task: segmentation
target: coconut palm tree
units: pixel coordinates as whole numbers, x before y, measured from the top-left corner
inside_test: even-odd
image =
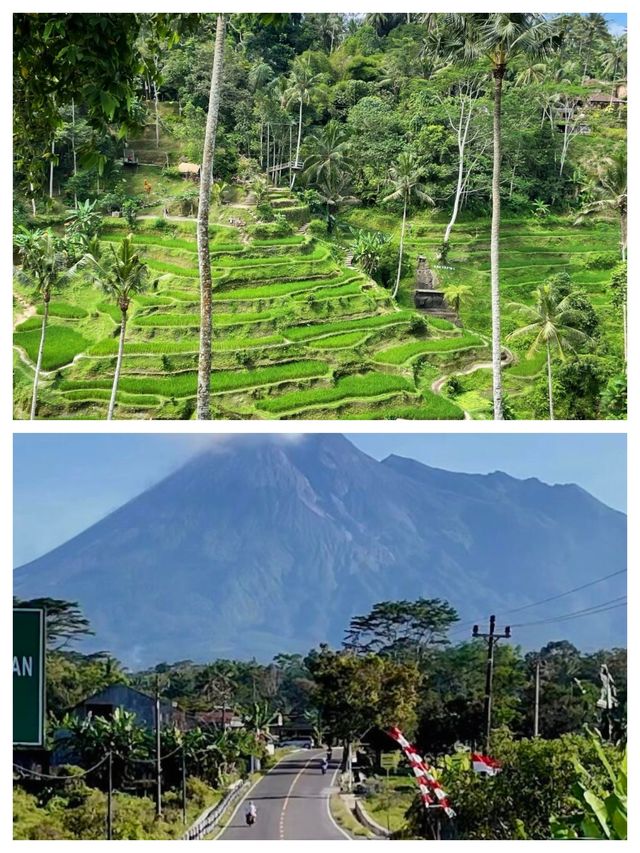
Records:
[[[331,176],[323,176],[315,186],[321,200],[325,203],[326,209],[327,227],[328,233],[332,232],[340,205],[349,201],[354,202],[355,198],[349,194],[349,182],[348,175],[344,172],[336,173]]]
[[[609,36],[606,20],[601,13],[587,13],[582,20],[582,38],[583,42],[586,46],[585,58],[583,72],[583,78],[587,77],[595,47]]]
[[[383,202],[402,199],[403,203],[403,212],[399,252],[399,260],[396,281],[392,295],[395,299],[398,292],[401,274],[407,206],[412,197],[433,205],[434,201],[425,191],[422,184],[423,171],[418,165],[417,157],[411,152],[404,152],[399,155],[397,163],[389,171],[389,181],[394,191],[382,199]]]
[[[552,379],[552,365],[551,358],[552,350],[556,350],[563,361],[565,357],[565,350],[572,350],[588,341],[589,337],[574,325],[577,321],[576,315],[571,305],[571,294],[558,300],[551,282],[540,286],[535,292],[535,302],[533,306],[520,303],[512,303],[509,307],[524,318],[526,324],[508,335],[508,339],[531,334],[536,334],[527,354],[528,358],[543,348],[546,349],[549,413],[550,419],[554,420],[554,409]]]
[[[218,14],[215,44],[201,172],[197,225],[198,260],[200,283],[200,331],[196,415],[199,420],[210,418],[211,346],[212,326],[212,281],[209,242],[209,216],[211,196],[212,170],[221,91],[226,20],[224,14]]]
[[[627,36],[624,34],[612,40],[611,45],[601,58],[603,70],[614,85],[614,93],[615,91],[615,83],[625,76],[627,71]]]
[[[248,77],[250,88],[254,91],[261,89],[273,80],[274,74],[272,67],[267,62],[259,62],[251,67]]]
[[[30,231],[25,228],[19,228],[14,238],[14,244],[22,261],[21,268],[16,271],[17,282],[34,288],[42,301],[43,309],[40,340],[35,368],[30,415],[31,420],[35,419],[37,407],[37,395],[48,321],[50,300],[53,291],[59,289],[69,282],[73,274],[65,241],[56,237],[50,229]]]
[[[453,16],[452,21],[460,33],[460,51],[471,60],[484,55],[490,60],[494,85],[492,201],[491,248],[492,360],[494,419],[503,420],[502,403],[499,243],[500,229],[500,188],[502,151],[501,140],[502,92],[503,80],[510,64],[516,56],[520,56],[530,61],[543,58],[549,54],[557,41],[556,28],[553,22],[540,14],[526,13],[473,13],[463,16]]]
[[[461,306],[468,304],[471,300],[473,291],[472,286],[460,284],[452,284],[445,288],[444,295],[447,302],[455,312],[459,315]]]
[[[106,257],[87,254],[77,266],[85,269],[91,279],[116,301],[121,313],[121,320],[118,351],[111,394],[108,409],[107,420],[113,419],[123,356],[128,314],[132,295],[141,292],[149,286],[149,269],[141,260],[133,245],[133,235],[129,234],[121,242],[117,250],[110,244]]]
[[[302,133],[303,105],[309,103],[312,91],[319,83],[322,75],[313,73],[309,58],[299,56],[293,61],[289,81],[289,86],[286,92],[286,102],[289,107],[296,102],[299,106],[298,131],[295,158],[295,163],[299,161]],[[289,188],[293,188],[295,181],[295,173],[293,173]]]
[[[620,242],[622,260],[626,261],[627,243],[627,160],[626,151],[622,150],[612,157],[606,158],[599,163],[597,169],[597,182],[593,190],[596,198],[585,206],[576,220],[576,225],[586,217],[597,214],[612,215],[617,217],[619,221],[621,238]]]
[[[305,165],[304,176],[317,184],[323,180],[333,181],[341,176],[343,172],[352,165],[349,140],[343,126],[333,118],[318,132],[305,139]]]

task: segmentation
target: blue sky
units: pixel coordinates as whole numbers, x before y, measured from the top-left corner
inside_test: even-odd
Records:
[[[609,31],[614,35],[619,35],[623,34],[627,26],[627,17],[626,13],[604,13],[605,20],[607,21]]]
[[[62,543],[162,478],[215,439],[210,436],[190,434],[58,434],[18,434],[14,436],[14,565],[21,565]],[[459,434],[423,434],[346,434],[355,444],[374,458],[381,459],[392,453],[413,458],[432,466],[457,471],[484,473],[500,470],[519,478],[536,477],[548,483],[577,483],[605,503],[617,509],[626,510],[626,436],[619,434]]]

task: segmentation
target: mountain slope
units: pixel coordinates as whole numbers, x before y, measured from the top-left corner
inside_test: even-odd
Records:
[[[442,596],[452,602],[466,621],[540,600],[625,567],[626,518],[575,486],[548,486],[536,480],[520,481],[504,474],[470,475],[437,470],[396,456],[376,462],[339,435],[315,436],[296,441],[238,438],[201,455],[62,546],[14,571],[14,588],[19,598],[48,595],[80,601],[96,632],[93,648],[108,648],[130,665],[144,665],[164,660],[254,656],[265,661],[279,651],[305,651],[322,640],[337,644],[350,617],[382,599]],[[562,635],[585,647],[625,643],[625,626],[621,609],[593,618],[523,630],[515,639],[527,645]],[[622,581],[614,588],[604,583],[547,607],[524,611],[518,623],[575,610],[615,597],[623,587]]]

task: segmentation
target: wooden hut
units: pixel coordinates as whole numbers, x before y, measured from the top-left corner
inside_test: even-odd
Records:
[[[186,179],[199,180],[200,176],[200,165],[194,163],[184,162],[178,164],[177,168],[181,175]]]

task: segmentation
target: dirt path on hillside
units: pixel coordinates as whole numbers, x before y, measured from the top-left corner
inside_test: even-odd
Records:
[[[432,393],[441,394],[444,386],[449,379],[453,376],[462,376],[469,375],[479,370],[492,368],[492,362],[483,361],[473,363],[466,368],[442,376],[438,378],[432,383],[431,387]],[[501,363],[503,368],[511,365],[515,360],[515,355],[509,348],[503,347],[502,352]],[[474,419],[468,411],[463,410],[465,419],[470,420]]]
[[[21,304],[22,310],[15,316],[13,324],[13,330],[15,331],[16,327],[37,313],[37,307],[31,304],[23,297],[19,294],[14,294],[15,300]]]

